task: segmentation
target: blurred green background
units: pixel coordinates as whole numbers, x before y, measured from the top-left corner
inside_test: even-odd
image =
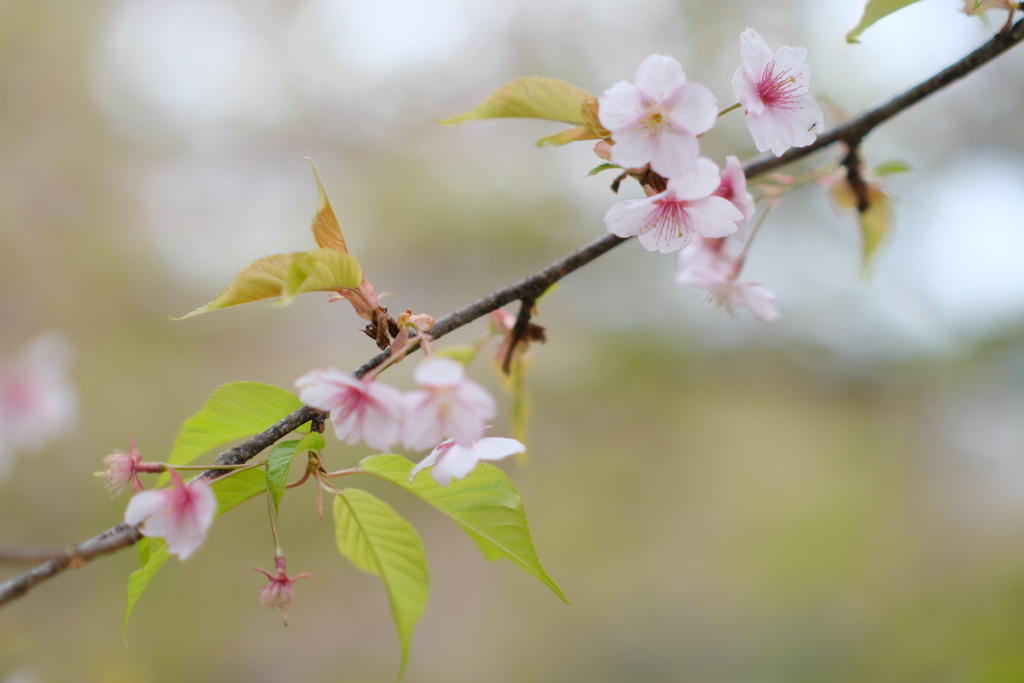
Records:
[[[540,312],[550,340],[535,353],[529,466],[504,465],[523,492],[540,558],[574,603],[569,607],[509,562],[489,565],[459,529],[425,506],[373,482],[361,482],[411,518],[425,540],[433,581],[430,605],[415,634],[407,681],[1024,681],[1024,229],[1024,48],[897,118],[867,141],[867,160],[906,159],[916,172],[890,181],[898,225],[869,282],[859,278],[857,226],[813,186],[791,197],[769,218],[752,252],[748,273],[779,296],[780,322],[765,327],[742,310],[734,319],[673,284],[673,261],[626,244],[565,281]],[[996,28],[959,14],[955,0],[927,0],[867,31],[858,47],[843,42],[862,5],[842,0],[762,3],[649,0],[344,1],[332,0],[7,0],[0,6],[0,351],[8,355],[47,329],[63,330],[75,344],[82,416],[76,434],[19,466],[0,486],[0,544],[58,545],[87,538],[121,520],[127,498],[112,500],[90,473],[133,432],[146,457],[163,458],[181,422],[223,381],[256,380],[286,387],[315,367],[354,368],[376,351],[349,308],[312,294],[284,309],[258,304],[179,322],[169,320],[211,299],[243,264],[264,254],[309,248],[315,185],[304,155],[316,160],[349,242],[377,289],[395,291],[389,307],[439,315],[534,271],[602,233],[611,176],[583,177],[596,162],[588,144],[537,150],[532,141],[554,127],[508,120],[444,129],[433,121],[467,109],[504,81],[519,75],[554,75],[599,94],[652,53],[670,54],[729,106],[740,31],[753,26],[772,44],[809,47],[813,93],[852,113],[927,76],[987,39]],[[251,504],[217,521],[205,546],[188,563],[168,562],[141,599],[123,645],[120,632],[125,578],[136,565],[130,550],[60,577],[0,611],[0,676],[36,681],[392,681],[400,658],[383,588],[339,557],[308,487],[291,493],[282,504],[282,538],[291,570],[316,577],[298,584],[289,627],[259,609],[260,567],[273,564],[263,504]],[[716,159],[754,154],[740,114],[732,114],[703,140],[704,152]],[[339,468],[368,453],[330,438],[326,457]],[[387,373],[392,384],[411,387],[409,362]],[[499,391],[488,363],[479,361],[473,376]],[[474,340],[479,325],[452,338]]]

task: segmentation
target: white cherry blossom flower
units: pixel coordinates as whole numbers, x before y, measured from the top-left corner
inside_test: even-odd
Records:
[[[721,184],[718,167],[709,160],[701,158],[686,172],[670,180],[665,191],[647,198],[622,200],[611,207],[604,217],[608,231],[621,237],[637,236],[641,245],[648,250],[666,253],[679,250],[689,244],[695,234],[705,237],[724,237],[737,231],[736,222],[743,219],[743,214],[727,199],[712,195]]]
[[[812,69],[804,64],[807,54],[806,48],[781,47],[774,55],[762,37],[754,29],[748,29],[740,35],[740,50],[743,66],[736,70],[733,80],[734,93],[746,112],[747,124],[757,149],[762,152],[770,149],[778,157],[791,147],[804,147],[814,142],[817,129],[822,125],[823,117],[820,107],[807,94]]]
[[[125,513],[125,524],[138,525],[143,536],[164,538],[169,552],[184,560],[191,556],[203,542],[217,512],[217,500],[208,481],[204,478],[196,478],[187,486],[177,471],[171,469],[172,488],[140,492],[130,500]]]
[[[452,439],[440,444],[425,458],[410,471],[410,484],[420,471],[428,467],[432,467],[431,475],[442,486],[447,487],[453,478],[463,479],[482,461],[494,461],[525,452],[525,446],[518,441],[510,438],[486,437],[466,446],[459,445]]]
[[[599,98],[599,121],[612,135],[611,161],[624,168],[638,168],[650,163],[655,172],[667,178],[679,175],[698,160],[699,150],[697,136],[709,130],[714,124],[718,114],[715,95],[704,86],[687,82],[681,66],[674,58],[654,54],[642,62],[635,73],[635,84],[624,81],[615,84]]]
[[[422,450],[447,438],[453,438],[459,445],[467,446],[482,438],[487,422],[496,414],[496,403],[484,387],[466,378],[463,366],[456,361],[443,358],[434,358],[423,362],[415,369],[414,378],[425,390],[408,392],[404,398],[405,417],[403,425],[403,444],[411,450]]]
[[[370,447],[386,451],[399,441],[402,417],[402,393],[397,389],[368,378],[358,379],[349,374],[331,368],[325,371],[315,370],[296,380],[300,400],[312,407],[330,412],[332,424],[338,439],[353,445],[363,439]]]
[[[755,203],[753,197],[747,190],[746,178],[739,160],[734,156],[727,156],[726,161],[726,166],[721,175],[720,184],[713,194],[731,202],[742,214],[742,219],[737,222],[737,230],[734,236],[740,243],[746,243],[749,237],[749,221],[755,211]]]
[[[694,244],[679,253],[678,262],[679,272],[676,279],[678,283],[706,290],[711,301],[731,314],[738,308],[749,308],[758,319],[764,322],[772,322],[780,317],[773,304],[776,298],[773,293],[755,284],[738,280],[738,273],[741,262],[731,257],[724,240],[697,240]]]

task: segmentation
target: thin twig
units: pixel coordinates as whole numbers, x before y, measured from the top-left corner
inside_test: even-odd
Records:
[[[1024,19],[1007,31],[996,36],[956,63],[886,102],[824,132],[810,146],[792,149],[779,157],[763,155],[744,164],[744,172],[750,180],[810,155],[839,141],[856,144],[877,126],[938,90],[970,73],[1024,39]],[[535,299],[556,282],[626,241],[608,233],[535,274],[478,300],[438,320],[429,333],[436,339],[516,300]],[[0,607],[21,596],[38,584],[99,557],[133,545],[141,538],[138,527],[120,524],[94,538],[72,547],[61,556],[49,560],[35,568],[0,585]],[[244,463],[308,421],[326,419],[326,413],[304,405],[271,427],[236,447],[221,453],[215,460],[215,465],[235,465]],[[389,352],[385,351],[370,359],[352,374],[361,377],[388,359]],[[208,469],[201,476],[212,478],[219,472]]]

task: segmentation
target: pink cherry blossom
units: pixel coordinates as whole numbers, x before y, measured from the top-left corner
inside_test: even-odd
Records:
[[[40,449],[53,439],[67,435],[74,427],[77,420],[78,406],[75,388],[67,376],[71,366],[72,350],[69,342],[59,333],[49,333],[38,338],[18,355],[0,364],[0,479],[8,472],[17,453],[30,453]]]
[[[456,361],[444,358],[434,358],[423,362],[416,369],[414,375],[416,381],[425,390],[408,392],[404,397],[405,417],[403,428],[403,444],[411,450],[422,450],[447,438],[452,438],[459,444],[468,446],[482,437],[488,420],[496,414],[496,403],[484,387],[466,378],[463,366]]]
[[[164,538],[169,552],[184,560],[191,556],[203,542],[217,512],[217,500],[206,478],[195,478],[187,486],[176,470],[171,470],[172,488],[148,491],[136,494],[129,502],[125,514],[125,524],[138,525],[143,536]]]
[[[98,472],[94,475],[107,480],[107,488],[115,497],[131,482],[133,494],[145,489],[137,474],[154,469],[142,467],[142,455],[138,452],[134,436],[130,434],[129,441],[130,445],[128,454],[122,451],[116,451],[105,457],[103,461],[107,468],[102,472]]]
[[[374,449],[388,450],[399,441],[402,417],[402,393],[397,389],[366,377],[360,379],[332,368],[325,371],[315,370],[299,378],[296,382],[300,400],[312,407],[329,412],[338,439],[353,445],[363,440]]]
[[[762,322],[771,322],[780,317],[772,302],[777,298],[769,291],[755,284],[737,280],[742,261],[731,257],[725,240],[698,240],[678,255],[679,272],[676,279],[678,283],[700,288],[706,291],[713,302],[732,314],[737,308],[746,307]]]
[[[749,237],[749,220],[755,212],[755,205],[753,197],[747,190],[746,178],[739,160],[734,156],[727,156],[725,169],[721,174],[720,184],[713,194],[731,202],[742,214],[742,219],[737,222],[737,230],[734,236],[742,243],[746,243]]]
[[[622,81],[612,86],[599,98],[599,121],[612,135],[611,161],[624,168],[642,167],[649,163],[655,172],[667,178],[679,175],[696,162],[700,151],[697,136],[711,129],[717,117],[716,97],[704,86],[687,82],[681,66],[674,58],[653,54],[642,62],[635,73],[635,85]]]
[[[781,47],[774,55],[762,37],[754,29],[748,29],[740,35],[740,49],[743,66],[736,70],[733,79],[734,93],[746,112],[748,127],[758,151],[770,150],[778,157],[791,147],[802,147],[813,143],[816,137],[815,131],[822,125],[823,117],[820,107],[807,94],[812,69],[804,64],[807,54],[806,48]]]
[[[728,200],[712,195],[721,184],[718,167],[709,160],[701,158],[686,172],[670,180],[664,192],[647,198],[622,200],[611,207],[604,217],[608,231],[621,237],[638,236],[639,243],[650,251],[670,252],[679,250],[689,244],[695,234],[707,237],[724,237],[737,231],[736,222],[743,219],[743,214]]]
[[[420,471],[428,467],[432,467],[431,474],[438,484],[447,487],[453,478],[463,479],[473,470],[480,461],[496,461],[512,455],[525,452],[525,446],[518,441],[510,438],[488,437],[479,440],[467,446],[460,445],[451,439],[440,444],[425,458],[410,471],[410,484]]]
[[[254,570],[264,574],[271,582],[262,588],[260,597],[263,609],[279,609],[282,613],[284,625],[288,625],[287,607],[293,602],[294,594],[293,582],[303,578],[312,578],[311,574],[303,572],[292,577],[287,576],[286,571],[287,567],[286,560],[283,556],[278,556],[275,560],[275,575],[259,567],[253,567]]]

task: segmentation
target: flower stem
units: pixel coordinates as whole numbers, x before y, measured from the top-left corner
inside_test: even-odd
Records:
[[[267,502],[270,521],[270,526],[275,546],[275,557],[283,557],[283,552],[280,545],[276,521],[276,511],[274,507],[271,493],[268,486],[266,493]]]
[[[726,114],[732,111],[741,107],[741,104],[738,102],[724,109],[718,113],[717,117],[721,117]]]

